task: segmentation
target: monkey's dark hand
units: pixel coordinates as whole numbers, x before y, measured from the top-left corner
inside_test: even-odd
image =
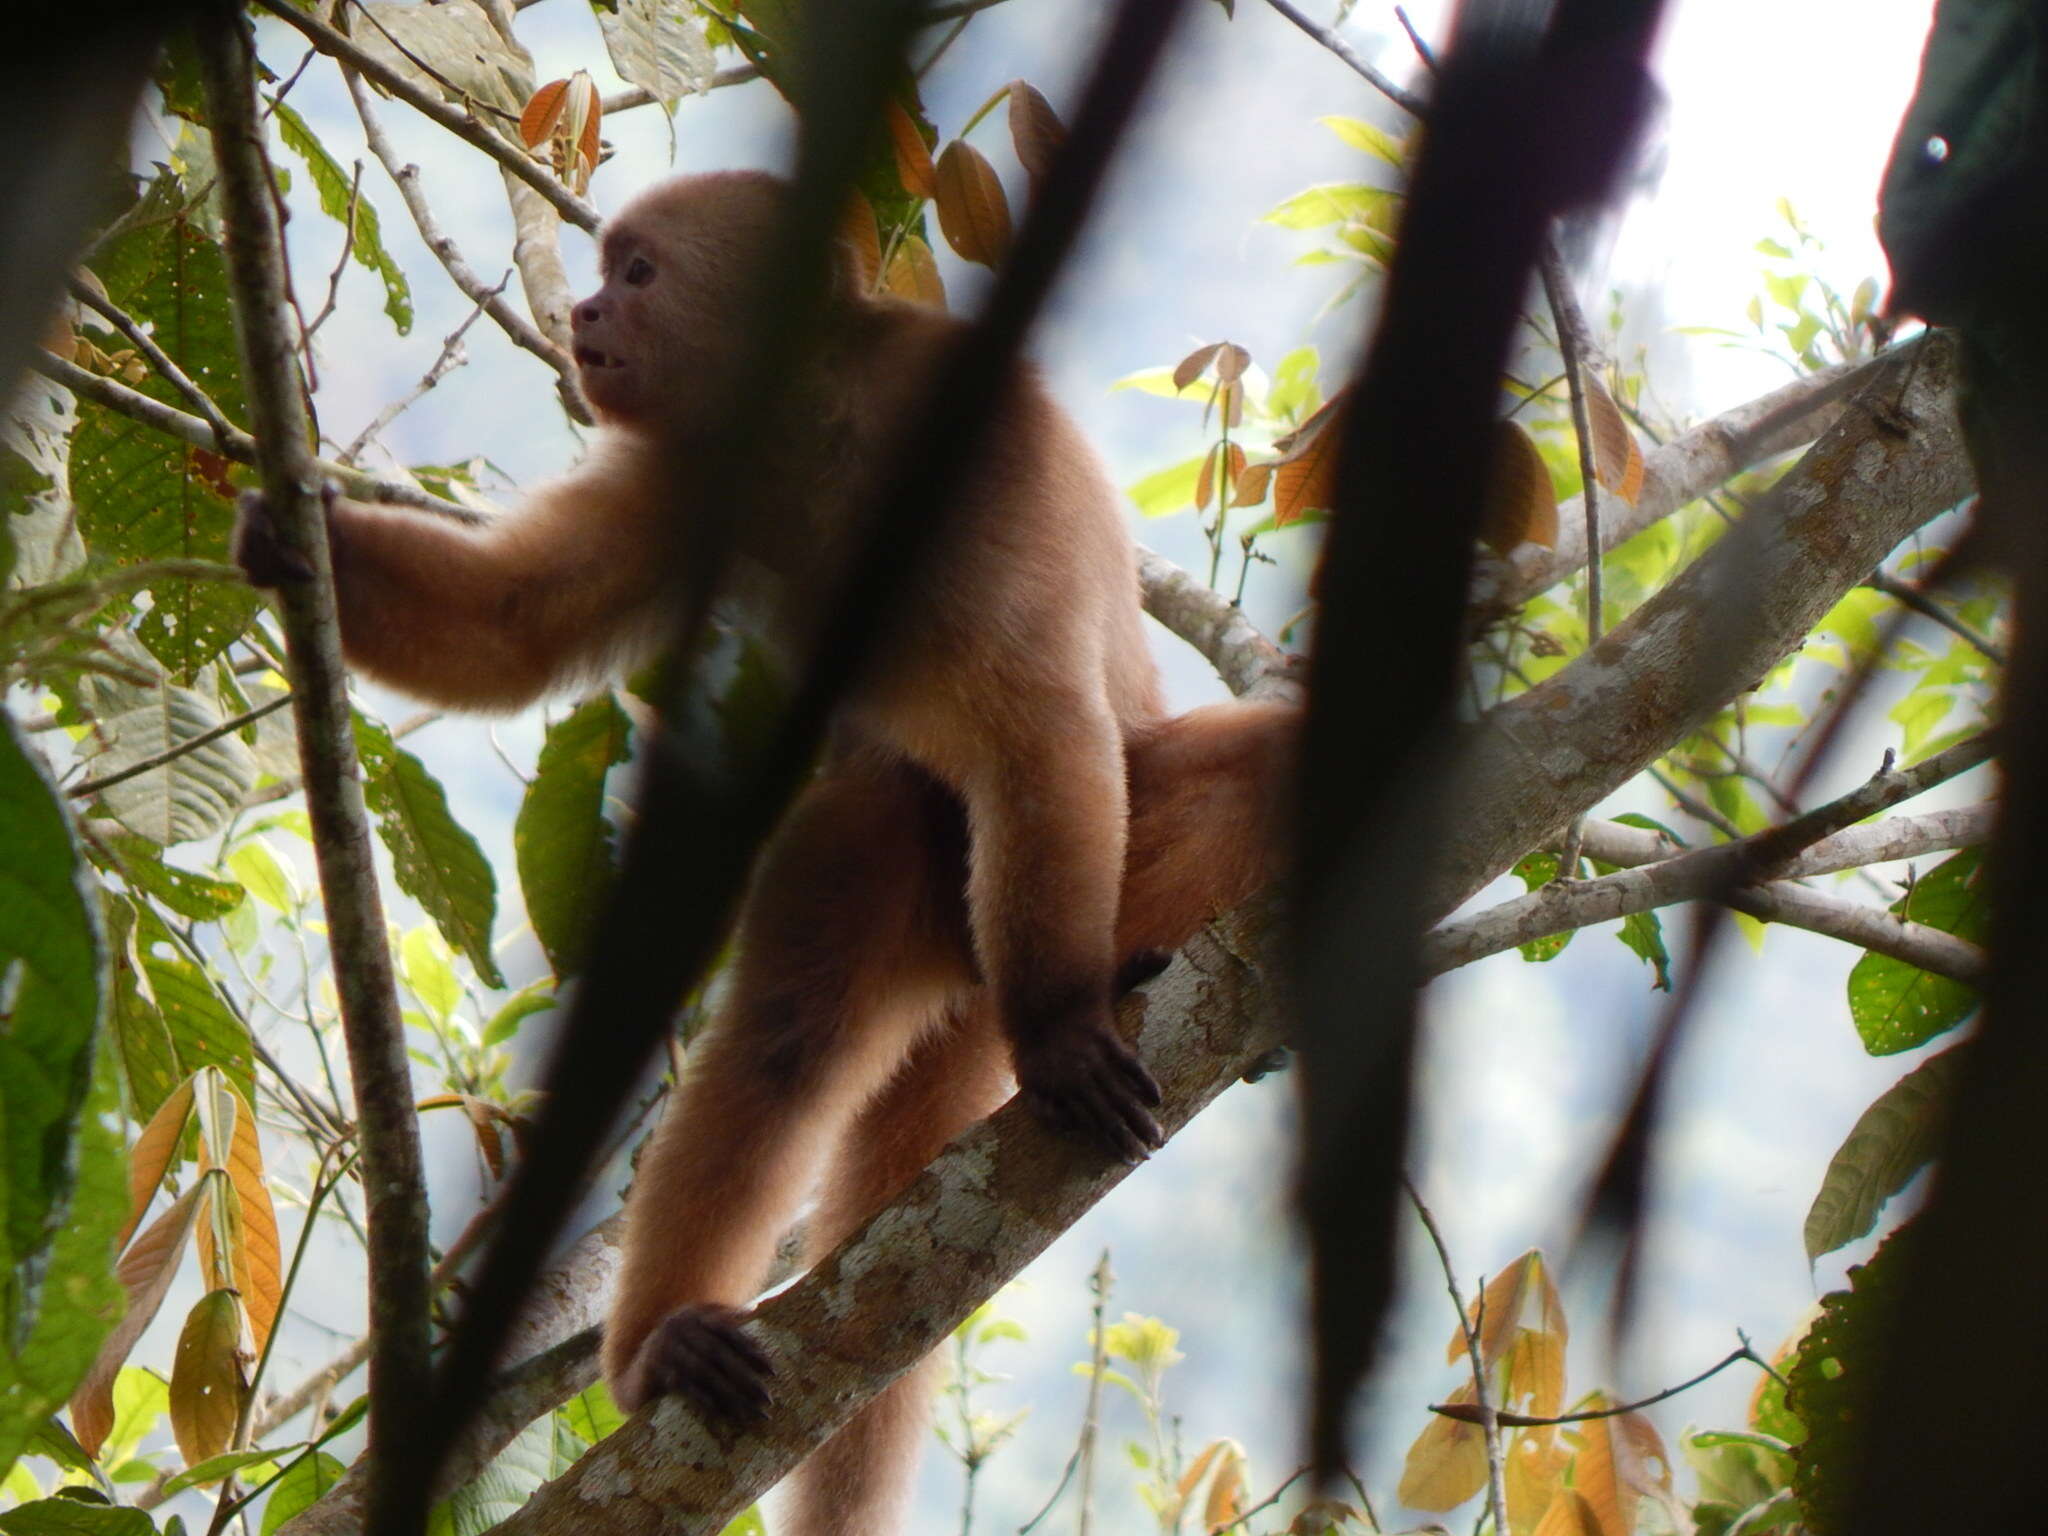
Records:
[[[271,508],[263,492],[255,490],[243,491],[238,504],[238,518],[231,545],[233,560],[241,567],[252,585],[261,588],[276,588],[305,582],[313,578],[313,568],[303,555],[289,548],[280,538]],[[323,496],[331,523],[335,490],[331,484],[323,486]]]
[[[1034,1115],[1053,1130],[1091,1142],[1130,1163],[1138,1163],[1165,1142],[1165,1135],[1150,1112],[1163,1102],[1158,1085],[1128,1045],[1115,1033],[1105,1015],[1038,1032],[1016,1044],[1014,1054],[1021,1097]]]
[[[741,1331],[751,1312],[708,1302],[683,1306],[670,1313],[645,1339],[620,1387],[620,1400],[643,1404],[661,1395],[680,1394],[704,1413],[736,1423],[749,1423],[764,1417],[773,1401],[767,1382],[776,1372],[763,1350]]]

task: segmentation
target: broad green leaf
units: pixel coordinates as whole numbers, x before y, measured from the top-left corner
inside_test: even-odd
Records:
[[[1295,229],[1314,229],[1355,219],[1377,229],[1387,229],[1402,198],[1400,193],[1362,183],[1330,183],[1311,187],[1281,202],[1263,216],[1264,221]]]
[[[1126,493],[1144,517],[1153,518],[1174,514],[1192,505],[1204,455],[1199,454],[1179,464],[1146,477],[1126,488]]]
[[[495,911],[495,877],[475,838],[452,817],[443,788],[415,757],[398,747],[387,729],[357,713],[355,720],[357,748],[363,763],[365,798],[391,856],[399,886],[424,907],[452,948],[465,955],[480,978],[494,989],[506,985],[490,948]]]
[[[1318,118],[1318,122],[1336,135],[1345,144],[1368,153],[1397,168],[1402,165],[1405,149],[1403,142],[1394,135],[1364,120],[1345,116],[1327,115]]]
[[[245,893],[240,885],[164,862],[160,846],[136,835],[108,832],[99,837],[89,851],[99,869],[117,874],[133,891],[154,899],[180,916],[199,921],[214,921],[223,917],[242,901]]]
[[[696,7],[680,0],[618,0],[617,5],[596,7],[597,22],[614,67],[623,79],[645,89],[660,102],[673,104],[680,96],[708,91],[716,69],[712,53],[704,38],[704,26]]]
[[[1831,1161],[1804,1223],[1804,1242],[1809,1262],[1872,1231],[1882,1206],[1934,1157],[1957,1075],[1965,1058],[1966,1047],[1958,1046],[1930,1058],[1889,1088],[1864,1111]]]
[[[1910,1049],[1963,1022],[1976,1009],[1979,999],[1976,989],[1887,956],[1866,952],[1849,974],[1847,992],[1851,1016],[1869,1054],[1886,1055]],[[1988,930],[1989,914],[1984,900],[1988,884],[1982,868],[1981,849],[1962,849],[1917,880],[1910,891],[1889,909],[1899,916],[1981,944]]]
[[[165,1494],[174,1494],[190,1487],[203,1486],[217,1482],[231,1473],[259,1463],[275,1461],[292,1447],[256,1448],[225,1453],[211,1458],[170,1479],[164,1489]]]
[[[233,520],[226,461],[89,402],[82,402],[70,459],[70,493],[76,505],[78,531],[94,554],[117,565],[178,557],[226,561]],[[150,322],[157,343],[233,422],[247,419],[221,243],[192,215],[190,189],[168,172],[151,184],[131,228],[95,252],[92,265],[114,303]],[[245,628],[260,605],[258,593],[240,582],[165,578],[151,583],[149,607],[135,627],[142,644],[179,679],[187,681]],[[152,372],[133,387],[188,413],[189,402]],[[102,333],[110,347],[126,344]]]
[[[0,940],[0,1155],[0,1239],[4,1243],[5,1274],[0,1274],[0,1381],[8,1369],[6,1352],[26,1338],[43,1295],[53,1243],[71,1215],[78,1168],[78,1122],[93,1084],[95,1051],[107,990],[107,962],[97,903],[63,801],[38,757],[27,747],[11,715],[0,709]],[[17,1392],[0,1390],[0,1433],[6,1429]],[[22,1435],[55,1404],[45,1404],[12,1428]]]
[[[512,995],[487,1022],[481,1034],[481,1044],[487,1047],[502,1045],[514,1038],[526,1018],[553,1008],[558,1000],[551,983],[543,981],[530,984]]]
[[[1526,890],[1533,891],[1549,883],[1558,876],[1558,857],[1554,852],[1538,850],[1525,856],[1514,868],[1513,874],[1522,880]],[[1533,963],[1547,962],[1556,958],[1571,941],[1574,932],[1568,930],[1521,944],[1517,948],[1524,960]]]
[[[1323,402],[1318,381],[1320,362],[1319,353],[1314,346],[1300,346],[1287,353],[1275,367],[1265,401],[1265,409],[1271,415],[1296,424],[1306,419]]]
[[[768,1536],[767,1527],[758,1505],[751,1506],[732,1521],[722,1532],[720,1536]]]
[[[422,926],[408,931],[400,942],[400,972],[406,986],[438,1022],[448,1021],[462,1001],[462,990],[446,948],[432,929]]]
[[[208,974],[185,959],[146,953],[142,960],[143,973],[168,1040],[169,1058],[179,1079],[208,1066],[220,1068],[245,1098],[254,1095],[253,1050],[247,1026],[235,1015]],[[135,1054],[123,1047],[124,1060],[132,1062]],[[140,931],[146,942],[149,926],[146,922]]]
[[[625,1416],[616,1406],[605,1383],[601,1380],[564,1404],[559,1411],[574,1432],[587,1444],[594,1444],[610,1434],[625,1422]]]
[[[354,261],[379,275],[386,293],[385,311],[401,336],[410,332],[413,319],[412,301],[406,276],[382,245],[379,215],[350,175],[326,150],[304,119],[286,102],[272,95],[268,103],[284,144],[303,160],[311,176],[323,212],[353,232],[348,249]]]
[[[291,914],[297,911],[301,903],[301,897],[291,876],[272,851],[261,842],[252,840],[243,843],[228,856],[228,864],[247,891],[279,913]]]
[[[198,839],[222,828],[256,782],[253,758],[236,733],[230,733],[185,751],[156,767],[104,788],[97,797],[108,812],[135,834],[161,846]],[[191,743],[223,723],[216,701],[205,693],[161,679],[147,685],[101,678],[93,680],[89,691],[98,708],[83,746],[89,776],[102,778]]]
[[[352,29],[359,44],[424,90],[450,98],[449,84],[457,94],[466,94],[516,116],[536,89],[532,63],[522,47],[500,35],[477,0],[446,0],[432,7],[389,0],[371,0],[360,7],[362,24]]]
[[[614,829],[604,813],[606,779],[611,767],[627,759],[631,738],[630,720],[608,691],[593,697],[548,730],[532,781],[527,787],[514,828],[516,861],[529,919],[558,979],[579,971],[592,920],[601,911],[617,867]]]
[[[459,1489],[437,1508],[430,1529],[432,1536],[478,1536],[517,1512],[540,1486],[556,1474],[553,1415],[546,1415],[521,1431],[476,1478]]]
[[[0,1532],[7,1536],[155,1536],[155,1528],[147,1512],[130,1507],[94,1503],[75,1498],[61,1496],[44,1499],[0,1512]]]
[[[259,1528],[260,1536],[271,1536],[286,1521],[310,1506],[334,1487],[346,1470],[342,1461],[326,1452],[316,1450],[302,1456],[287,1467],[270,1489]]]
[[[1650,966],[1653,973],[1652,986],[1654,990],[1670,991],[1669,953],[1664,943],[1660,919],[1653,910],[1631,914],[1623,919],[1617,936],[1621,943]]]

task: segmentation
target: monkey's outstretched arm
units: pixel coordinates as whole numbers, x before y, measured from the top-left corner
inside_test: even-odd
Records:
[[[638,633],[658,610],[664,562],[641,530],[612,527],[623,517],[611,487],[593,477],[571,476],[537,491],[517,514],[480,523],[329,497],[328,524],[345,654],[353,666],[380,682],[434,704],[485,710],[518,708],[569,677],[597,670]],[[245,496],[235,540],[235,557],[258,586],[280,586],[306,573],[280,544],[261,496]]]

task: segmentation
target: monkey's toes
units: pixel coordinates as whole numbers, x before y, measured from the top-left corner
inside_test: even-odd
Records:
[[[767,1383],[776,1372],[764,1351],[741,1330],[750,1313],[716,1304],[694,1304],[676,1309],[659,1325],[643,1344],[638,1363],[646,1397],[679,1393],[704,1412],[740,1424],[764,1417],[774,1400]]]

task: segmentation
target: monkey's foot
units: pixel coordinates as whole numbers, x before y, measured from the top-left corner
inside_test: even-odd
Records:
[[[1154,1078],[1105,1020],[1066,1028],[1016,1048],[1016,1069],[1021,1096],[1033,1114],[1051,1129],[1099,1145],[1128,1163],[1140,1162],[1166,1138],[1150,1111],[1161,1104],[1163,1098]]]
[[[740,1330],[751,1314],[744,1310],[711,1303],[688,1304],[670,1313],[646,1338],[618,1390],[621,1402],[644,1403],[660,1395],[681,1394],[702,1412],[734,1422],[750,1422],[764,1417],[773,1401],[767,1382],[776,1372],[764,1351]]]

